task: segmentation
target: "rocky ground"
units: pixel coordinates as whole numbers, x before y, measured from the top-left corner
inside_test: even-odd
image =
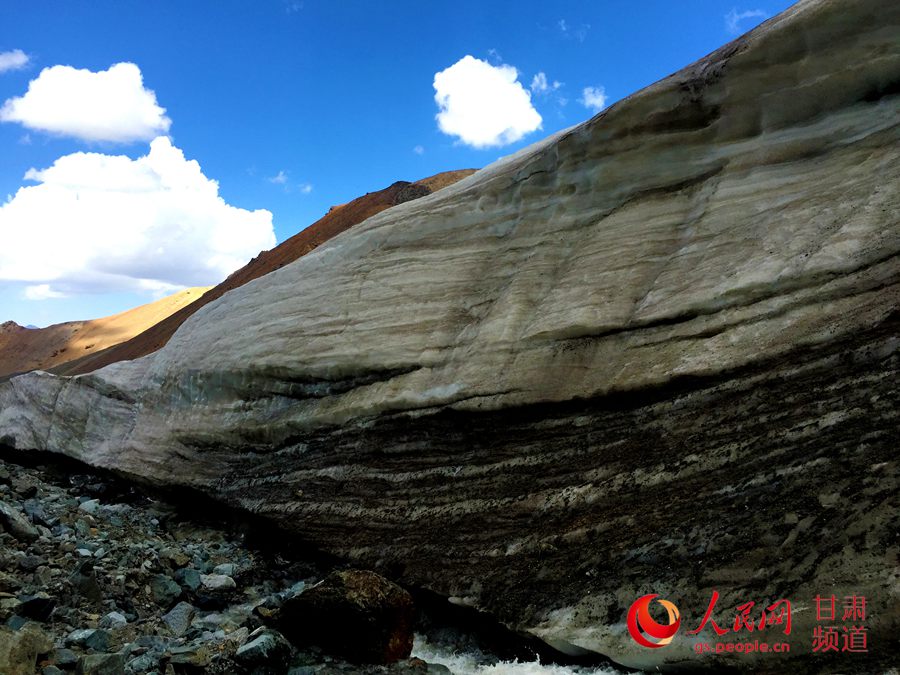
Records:
[[[296,627],[322,625],[317,639],[336,652],[359,645],[366,638],[353,632],[352,617],[337,617],[344,622],[344,634],[328,635],[329,617],[308,613],[326,611],[313,604],[294,601],[330,572],[330,563],[296,559],[265,545],[266,533],[221,519],[217,522],[199,506],[189,519],[190,505],[175,507],[153,499],[118,481],[54,467],[25,467],[0,460],[0,671],[5,675],[30,674],[55,675],[66,672],[100,675],[127,673],[292,673],[450,673],[445,667],[407,658],[388,665],[360,665],[323,652],[315,645],[295,646],[281,634],[286,632],[295,642],[304,642]],[[407,655],[413,634],[409,625],[399,639]],[[289,608],[290,623],[278,617]],[[398,586],[387,593],[406,594]],[[408,598],[401,598],[402,607],[411,606]],[[339,583],[338,594],[350,592]]]

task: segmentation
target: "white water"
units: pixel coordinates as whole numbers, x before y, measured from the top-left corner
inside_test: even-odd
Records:
[[[416,633],[412,655],[429,663],[444,665],[457,675],[622,675],[622,672],[608,667],[593,668],[576,666],[543,665],[538,662],[502,661],[471,646],[461,649],[456,649],[452,646],[430,642],[425,636]]]

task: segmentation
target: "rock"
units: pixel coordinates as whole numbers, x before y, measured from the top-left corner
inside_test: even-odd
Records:
[[[200,586],[200,574],[198,571],[191,568],[177,570],[174,576],[175,580],[184,588],[191,591],[196,591]]]
[[[90,602],[98,603],[103,599],[103,594],[95,575],[92,561],[83,561],[77,565],[75,569],[69,578],[69,582],[74,592]]]
[[[292,649],[290,643],[279,632],[266,629],[259,629],[249,636],[249,641],[237,649],[234,659],[250,671],[262,675],[283,675],[286,671],[290,662]]]
[[[180,602],[162,617],[163,622],[167,625],[174,635],[181,637],[189,630],[195,613],[194,607],[186,602]]]
[[[149,653],[138,656],[128,661],[125,667],[125,672],[129,675],[136,675],[155,671],[160,661],[159,657]]]
[[[117,653],[103,653],[87,655],[81,658],[76,669],[77,675],[122,675],[125,670],[125,664],[123,656]]]
[[[0,501],[0,527],[6,530],[14,537],[22,541],[29,542],[36,540],[39,536],[37,529],[20,513],[14,508],[4,502]]]
[[[236,583],[231,577],[223,574],[210,574],[208,575],[200,574],[200,583],[203,588],[209,591],[221,591],[236,588]]]
[[[438,193],[382,211],[289,265],[223,295],[186,320],[163,349],[71,380],[37,371],[0,383],[0,439],[15,448],[54,451],[158,485],[191,489],[279,524],[309,545],[492,614],[503,624],[571,652],[586,650],[631,666],[788,671],[816,670],[808,638],[818,626],[813,611],[795,612],[790,654],[696,654],[684,629],[664,650],[640,647],[626,629],[628,609],[637,598],[656,592],[679,607],[685,625],[697,626],[716,589],[722,624],[744,603],[784,597],[807,609],[818,592],[866,596],[871,644],[892,644],[900,630],[896,601],[897,430],[900,314],[900,164],[897,160],[900,3],[877,0],[803,0],[777,18],[585,122],[525,149]],[[865,667],[874,673],[894,666],[895,654],[871,649]],[[799,514],[804,527],[783,522],[785,512]],[[854,668],[847,655],[833,669]]]
[[[210,664],[212,656],[210,644],[195,642],[182,646],[171,648],[168,653],[168,659],[169,663],[183,666],[190,666],[196,668],[204,668]]]
[[[33,675],[38,657],[49,652],[53,646],[52,642],[45,633],[33,624],[29,624],[16,631],[0,625],[0,672],[4,675]]]
[[[24,502],[23,507],[24,512],[30,519],[32,523],[42,525],[46,527],[51,528],[58,524],[58,519],[47,514],[46,510],[39,500],[33,499],[29,499]]]
[[[81,503],[79,506],[79,509],[84,512],[90,514],[95,514],[100,507],[100,503],[98,499],[91,499]]]
[[[74,669],[78,662],[79,658],[72,650],[64,648],[57,648],[50,653],[50,659],[52,663],[61,668],[67,670]]]
[[[408,657],[412,649],[413,639],[414,603],[408,592],[379,575],[369,571],[347,570],[331,574],[318,584],[285,601],[278,614],[277,623],[284,635],[295,645],[313,645],[349,661],[360,663],[391,663]]]
[[[109,647],[109,640],[110,636],[107,630],[100,629],[79,629],[70,633],[65,639],[65,645],[68,647],[76,646],[97,652],[105,652]]]
[[[34,595],[26,595],[19,598],[21,602],[16,611],[20,616],[37,621],[43,622],[49,619],[56,605],[57,599],[45,593],[38,593]]]
[[[118,629],[126,626],[128,622],[125,616],[119,612],[110,612],[102,618],[98,624],[100,628],[110,630]]]
[[[41,671],[41,675],[64,675],[64,671],[54,665],[50,665],[42,668]]]
[[[216,565],[213,570],[213,574],[217,575],[221,575],[229,577],[233,577],[236,569],[234,563],[221,563],[223,564]]]
[[[181,594],[181,589],[178,584],[166,575],[159,574],[152,577],[149,582],[151,595],[154,601],[162,607],[167,608],[171,606]]]

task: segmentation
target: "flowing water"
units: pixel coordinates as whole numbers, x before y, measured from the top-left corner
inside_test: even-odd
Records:
[[[596,667],[543,664],[537,661],[503,661],[471,645],[454,645],[445,641],[433,641],[422,635],[416,634],[412,655],[431,663],[444,665],[457,675],[624,675],[624,671],[617,670],[608,666]]]

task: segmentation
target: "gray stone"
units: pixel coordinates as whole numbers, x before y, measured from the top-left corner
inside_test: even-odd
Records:
[[[213,570],[213,574],[218,575],[222,575],[230,577],[233,577],[236,569],[234,563],[221,563],[223,564],[216,565]]]
[[[89,514],[95,514],[99,510],[100,506],[99,500],[95,499],[91,499],[83,502],[79,505],[79,510]]]
[[[170,607],[181,594],[181,589],[179,585],[169,577],[165,575],[159,574],[151,577],[149,583],[152,599],[159,605],[165,608]]]
[[[69,647],[76,646],[97,652],[105,652],[109,647],[109,642],[110,636],[107,630],[100,629],[77,629],[66,636],[65,641],[65,645]]]
[[[200,574],[200,580],[201,586],[205,589],[211,591],[218,591],[232,589],[236,588],[236,583],[231,577],[223,574],[207,574],[209,575]]]
[[[79,656],[70,649],[64,648],[58,648],[51,652],[50,657],[52,663],[64,669],[69,670],[74,668],[79,660]]]
[[[6,530],[17,539],[24,542],[30,542],[36,540],[39,536],[38,530],[15,508],[4,502],[0,501],[0,527]]]
[[[128,622],[125,616],[119,612],[110,612],[99,621],[99,627],[105,629],[117,629],[126,626]]]
[[[197,570],[190,568],[185,568],[177,571],[174,576],[175,580],[183,587],[191,591],[196,591],[200,586],[200,574]]]
[[[87,655],[81,658],[76,669],[77,675],[122,675],[125,671],[125,665],[123,656],[118,653],[103,653]]]
[[[155,670],[158,666],[160,661],[159,657],[151,653],[145,653],[134,658],[127,662],[124,671],[130,675],[136,675],[150,672]]]
[[[181,637],[189,630],[195,613],[195,608],[187,602],[179,602],[166,614],[162,618],[163,622],[167,625],[174,635]]]
[[[251,634],[248,641],[237,649],[235,656],[236,660],[250,670],[262,670],[274,673],[284,673],[290,662],[292,647],[285,637],[276,631],[267,629],[259,629]]]

